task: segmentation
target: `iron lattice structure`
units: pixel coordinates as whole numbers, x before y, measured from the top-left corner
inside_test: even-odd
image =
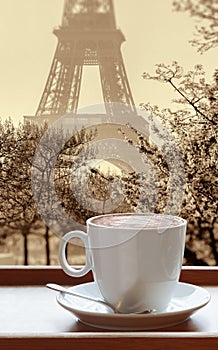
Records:
[[[57,36],[58,42],[57,47],[45,87],[36,114],[37,117],[46,116],[58,117],[69,112],[77,113],[83,69],[83,65],[95,65],[99,66],[103,97],[107,114],[112,115],[116,114],[114,101],[120,103],[121,109],[118,113],[136,113],[135,107],[124,64],[121,52],[121,44],[126,40],[121,32],[116,26],[113,4],[113,0],[65,0],[61,26],[55,29],[53,33]]]

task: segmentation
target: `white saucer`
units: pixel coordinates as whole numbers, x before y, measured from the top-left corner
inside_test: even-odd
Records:
[[[179,282],[176,288],[174,297],[167,309],[163,312],[148,314],[115,314],[110,311],[103,305],[76,297],[61,293],[57,296],[57,300],[60,305],[74,314],[81,322],[95,327],[113,330],[145,330],[156,329],[171,326],[185,321],[197,310],[206,305],[210,299],[210,295],[204,288],[189,284]],[[97,298],[102,298],[99,290],[97,286],[94,282],[81,284],[68,289],[83,295]]]

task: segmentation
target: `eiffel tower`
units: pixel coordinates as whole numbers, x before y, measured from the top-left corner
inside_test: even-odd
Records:
[[[25,116],[25,120],[40,120],[52,121],[69,112],[77,113],[82,79],[83,66],[88,65],[94,65],[99,67],[100,77],[102,90],[106,113],[113,116],[117,111],[114,102],[118,102],[120,105],[119,113],[123,114],[136,113],[136,110],[125,68],[121,52],[121,45],[125,40],[124,36],[120,30],[116,28],[113,0],[65,0],[61,26],[52,31],[57,36],[58,42],[51,67],[45,87],[37,110],[35,116],[31,117]]]

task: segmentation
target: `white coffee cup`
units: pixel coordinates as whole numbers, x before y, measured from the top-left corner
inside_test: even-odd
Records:
[[[141,311],[147,309],[154,309],[158,311],[162,311],[167,308],[173,296],[175,287],[179,279],[182,265],[185,244],[186,228],[186,220],[179,217],[159,214],[140,214],[132,213],[130,214],[110,214],[93,217],[87,220],[87,233],[80,231],[73,231],[69,232],[62,237],[59,253],[59,257],[61,265],[64,271],[71,276],[78,277],[85,275],[89,270],[93,271],[94,279],[98,286],[104,299],[115,307],[119,307],[119,311],[127,313]],[[86,252],[86,265],[79,270],[74,268],[68,264],[65,252],[67,243],[74,237],[81,239],[84,243]]]

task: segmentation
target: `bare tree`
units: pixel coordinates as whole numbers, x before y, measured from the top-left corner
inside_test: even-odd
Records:
[[[217,0],[174,0],[173,4],[175,11],[186,11],[195,19],[197,23],[195,35],[195,38],[191,40],[192,45],[197,48],[197,49],[201,54],[213,48],[217,47],[218,43],[218,7]]]
[[[25,126],[19,125],[19,127],[15,128],[12,122],[9,120],[1,124],[2,158],[2,171],[0,191],[2,200],[0,206],[2,225],[7,226],[12,233],[18,231],[22,235],[24,244],[24,264],[28,265],[28,236],[32,226],[39,218],[32,198],[30,177],[31,175],[31,160],[33,156],[35,146],[38,140],[39,134],[36,129],[26,124]]]
[[[142,107],[157,116],[175,138],[180,146],[185,166],[187,187],[180,214],[188,219],[188,228],[186,248],[186,262],[192,264],[218,264],[218,201],[217,190],[218,184],[217,180],[218,170],[217,160],[218,150],[218,69],[214,70],[213,81],[207,82],[203,67],[198,64],[191,70],[186,72],[176,61],[170,65],[158,63],[154,74],[144,73],[142,78],[150,80],[155,80],[171,87],[178,96],[173,100],[174,108],[161,109],[148,103],[143,103]],[[199,24],[196,28],[196,38],[190,42],[202,53],[217,46],[218,42],[218,13],[217,0],[173,0],[174,11],[187,11]]]
[[[77,214],[76,219],[82,223],[84,220],[84,215],[75,199],[73,197],[67,182],[70,179],[71,163],[77,161],[81,167],[81,158],[79,155],[82,150],[92,139],[95,131],[87,132],[83,130],[73,136],[62,146],[63,133],[62,128],[52,129],[52,132],[46,133],[47,129],[47,125],[39,126],[27,123],[20,124],[16,129],[11,121],[9,120],[0,124],[1,139],[0,168],[1,173],[0,184],[0,193],[1,197],[0,208],[0,236],[2,237],[19,233],[23,239],[24,251],[24,264],[28,266],[29,260],[29,243],[31,235],[39,236],[45,239],[45,250],[46,264],[50,265],[51,257],[50,237],[53,233],[50,228],[49,224],[49,220],[58,220],[58,217],[53,217],[53,213],[51,207],[47,207],[45,202],[44,215],[47,216],[47,220],[43,221],[40,215],[38,204],[43,203],[45,200],[45,191],[42,190],[46,188],[46,195],[50,196],[50,190],[54,184],[61,201],[65,195],[65,201],[70,209],[68,215],[75,215],[75,211]],[[34,179],[36,190],[34,195],[32,184]],[[36,150],[38,151],[39,155],[35,160]],[[36,169],[38,176],[33,176]],[[51,206],[56,205],[56,203],[51,203]],[[87,153],[85,151],[84,159]]]
[[[169,85],[178,93],[178,99],[174,100],[178,107],[181,104],[182,108],[176,110],[166,109],[162,110],[149,104],[143,104],[144,108],[157,115],[175,137],[181,149],[185,165],[187,186],[186,190],[186,194],[180,214],[187,218],[189,223],[188,230],[186,256],[192,260],[195,255],[195,263],[198,261],[203,261],[210,264],[218,264],[217,215],[218,210],[217,181],[218,168],[217,164],[218,148],[217,142],[218,130],[218,116],[217,112],[218,102],[218,87],[217,70],[214,74],[214,80],[210,83],[206,82],[204,70],[201,65],[196,65],[193,71],[184,73],[182,68],[176,61],[171,66],[162,64],[157,65],[156,74],[152,75],[145,73],[143,78],[155,80]]]

